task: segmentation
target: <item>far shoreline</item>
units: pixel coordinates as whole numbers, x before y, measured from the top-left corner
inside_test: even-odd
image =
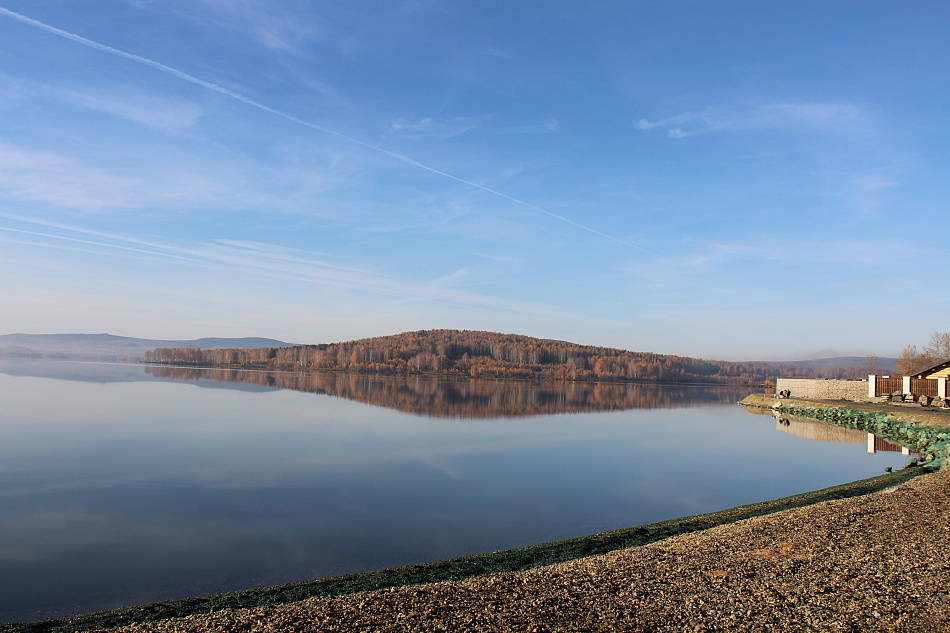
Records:
[[[565,378],[542,375],[533,376],[505,375],[486,375],[472,376],[463,372],[409,370],[404,372],[384,372],[332,367],[310,368],[276,368],[263,365],[227,365],[176,363],[140,359],[119,364],[125,364],[186,369],[291,374],[328,373],[353,375],[365,377],[392,378],[420,377],[440,380],[473,382],[478,381],[501,382],[519,382],[535,384],[603,384],[618,385],[724,387],[750,389],[775,389],[773,384],[753,384],[736,381],[711,382],[606,378]]]

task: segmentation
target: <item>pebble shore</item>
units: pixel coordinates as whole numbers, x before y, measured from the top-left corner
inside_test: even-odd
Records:
[[[107,630],[113,632],[285,631],[290,632],[355,631],[950,631],[950,468],[869,495],[822,502],[663,540],[648,545],[521,572],[489,575],[470,579],[311,599],[268,608],[228,610]]]

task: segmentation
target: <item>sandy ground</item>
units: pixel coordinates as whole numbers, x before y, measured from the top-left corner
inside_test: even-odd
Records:
[[[659,541],[649,545],[515,573],[505,573],[464,580],[313,599],[267,608],[229,610],[108,630],[112,631],[614,631],[950,631],[950,468],[879,492],[849,499],[828,501]]]

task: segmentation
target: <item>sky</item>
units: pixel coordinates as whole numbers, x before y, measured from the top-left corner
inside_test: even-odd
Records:
[[[730,360],[790,360],[842,355],[896,356],[907,344],[923,345],[934,331],[948,331],[946,268],[950,194],[950,2],[746,1],[389,0],[374,2],[231,0],[0,0],[0,333],[107,333],[147,338],[266,336],[296,343],[326,343],[434,328],[499,331],[633,350]]]

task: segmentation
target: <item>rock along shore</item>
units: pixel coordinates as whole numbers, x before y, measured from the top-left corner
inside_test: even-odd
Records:
[[[9,631],[338,631],[774,631],[893,631],[950,630],[950,470],[917,467],[865,481],[732,510],[506,552],[278,588],[197,599],[193,610],[174,608],[192,601],[178,601],[47,622],[0,627]],[[950,429],[950,415],[874,406],[789,399],[778,401],[785,412],[812,417],[827,416],[847,425],[877,425],[895,436],[913,433],[934,465],[942,464],[946,444],[939,436]],[[348,579],[360,580],[342,593],[293,600],[292,589]],[[284,603],[253,599],[276,589],[287,593]],[[426,583],[424,570],[448,570],[448,579]],[[742,404],[773,409],[772,395]],[[514,559],[529,568],[505,565]]]

